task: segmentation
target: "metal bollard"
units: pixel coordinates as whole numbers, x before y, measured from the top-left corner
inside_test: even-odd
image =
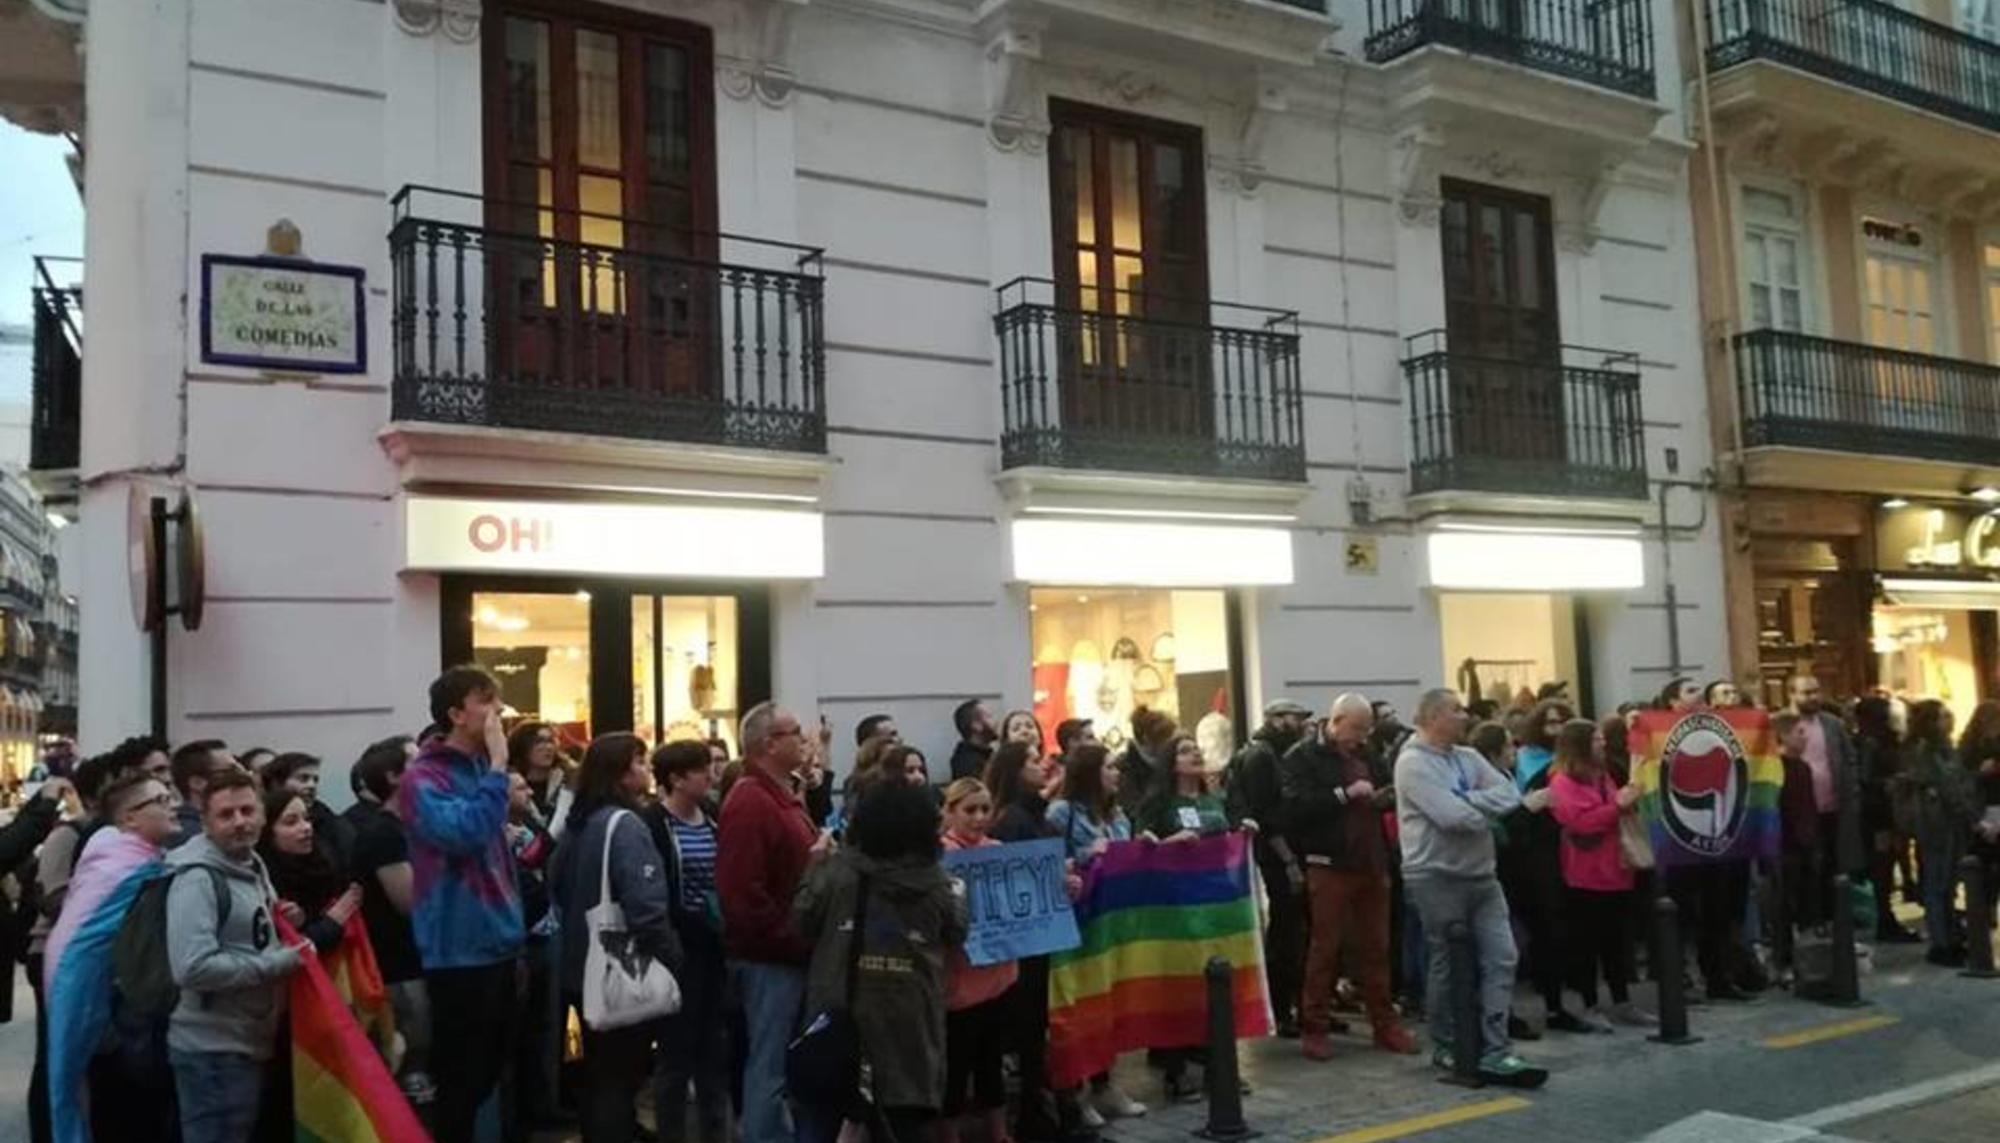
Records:
[[[1833,878],[1834,911],[1831,920],[1831,938],[1828,985],[1825,1002],[1835,1006],[1852,1007],[1861,1005],[1853,911],[1851,905],[1851,880],[1845,872]]]
[[[1452,921],[1446,927],[1446,938],[1449,960],[1449,996],[1443,1000],[1450,1005],[1454,1041],[1452,1071],[1440,1077],[1441,1082],[1468,1087],[1485,1086],[1479,1068],[1483,1047],[1482,1016],[1479,998],[1476,949],[1470,927],[1463,921]]]
[[[1992,978],[2000,975],[1995,969],[1992,930],[1994,919],[1988,893],[1984,863],[1979,856],[1967,856],[1962,860],[1960,868],[1967,902],[1967,965],[1960,975],[1973,978]]]
[[[1698,1043],[1700,1038],[1689,1034],[1688,1024],[1685,969],[1677,905],[1671,898],[1663,895],[1654,902],[1654,945],[1658,958],[1653,974],[1658,990],[1660,1031],[1648,1038],[1655,1042],[1676,1046]]]
[[[1195,1133],[1202,1138],[1229,1141],[1254,1138],[1262,1134],[1249,1128],[1244,1120],[1238,1063],[1233,988],[1233,970],[1229,960],[1218,956],[1210,959],[1205,968],[1208,1007],[1207,1062],[1204,1072],[1207,1089],[1208,1117],[1206,1124]]]

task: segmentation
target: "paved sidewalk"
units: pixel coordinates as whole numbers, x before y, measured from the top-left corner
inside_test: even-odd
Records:
[[[1771,992],[1755,1003],[1694,1008],[1690,1021],[1702,1043],[1678,1048],[1654,1044],[1632,1029],[1605,1036],[1555,1036],[1519,1047],[1554,1074],[1540,1093],[1462,1089],[1439,1083],[1427,1057],[1393,1057],[1373,1050],[1359,1036],[1337,1037],[1338,1057],[1327,1064],[1305,1061],[1293,1041],[1266,1040],[1241,1044],[1242,1070],[1255,1089],[1245,1103],[1246,1120],[1274,1143],[1362,1143],[1414,1137],[1434,1143],[1982,1143],[2000,1137],[2000,1081],[1924,1102],[1815,1127],[1791,1122],[1832,1107],[1992,1066],[2000,1055],[2000,981],[1975,981],[1922,964],[1920,950],[1887,949],[1880,970],[1864,981],[1865,1008],[1840,1010]],[[1146,1118],[1113,1124],[1107,1143],[1187,1143],[1206,1118],[1205,1104],[1162,1106],[1158,1078],[1134,1055],[1118,1070],[1121,1084],[1155,1109]],[[32,998],[21,984],[14,1021],[0,1029],[0,1143],[26,1143],[24,1090],[32,1061]],[[574,1141],[572,1133],[543,1136],[545,1143]],[[1538,1013],[1524,1000],[1524,1016]]]

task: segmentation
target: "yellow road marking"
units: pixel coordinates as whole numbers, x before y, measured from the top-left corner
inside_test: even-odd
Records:
[[[1809,1028],[1804,1030],[1768,1038],[1761,1041],[1762,1046],[1774,1049],[1790,1049],[1810,1045],[1899,1023],[1899,1017],[1884,1015],[1876,1015]]]
[[[1315,1143],[1382,1143],[1433,1130],[1532,1106],[1529,1100],[1519,1097],[1509,1096],[1461,1106],[1437,1112],[1407,1118],[1339,1134],[1315,1141]]]

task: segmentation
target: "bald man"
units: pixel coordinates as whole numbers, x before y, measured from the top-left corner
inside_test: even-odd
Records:
[[[1364,695],[1345,693],[1337,697],[1318,734],[1301,741],[1287,753],[1279,770],[1288,836],[1305,869],[1309,901],[1310,933],[1301,1010],[1302,1054],[1320,1062],[1333,1055],[1328,1035],[1336,973],[1345,947],[1349,969],[1360,981],[1376,1048],[1398,1054],[1415,1054],[1417,1043],[1397,1019],[1389,987],[1390,858],[1382,813],[1394,803],[1389,778],[1368,746],[1374,724],[1373,707]]]

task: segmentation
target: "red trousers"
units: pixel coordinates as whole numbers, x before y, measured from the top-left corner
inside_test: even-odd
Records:
[[[1324,1034],[1329,1027],[1334,989],[1343,951],[1349,975],[1360,983],[1369,1020],[1377,1030],[1397,1023],[1391,999],[1388,959],[1391,879],[1384,873],[1351,873],[1309,865],[1306,871],[1310,905],[1310,938],[1301,1010],[1301,1027],[1307,1034]]]

